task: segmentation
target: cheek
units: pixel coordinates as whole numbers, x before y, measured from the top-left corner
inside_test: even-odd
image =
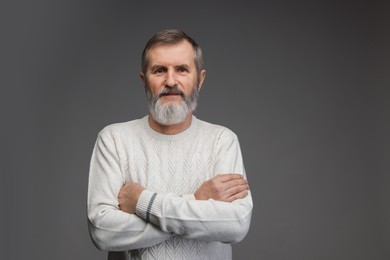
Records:
[[[152,93],[156,93],[157,92],[161,89],[162,85],[162,83],[158,80],[154,79],[150,79],[146,81],[147,85],[151,91]]]
[[[190,79],[192,80],[188,80],[185,84],[185,90],[187,93],[187,94],[192,92],[193,88],[197,85],[197,83],[196,79]]]

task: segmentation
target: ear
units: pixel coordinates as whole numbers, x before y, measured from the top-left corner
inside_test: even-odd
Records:
[[[142,81],[145,81],[145,76],[143,72],[139,72],[141,73],[139,74]]]
[[[206,70],[201,70],[199,77],[199,82],[198,91],[202,90],[201,89],[206,76]]]

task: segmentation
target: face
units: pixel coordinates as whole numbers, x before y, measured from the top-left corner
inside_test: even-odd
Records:
[[[184,121],[187,117],[196,107],[198,93],[201,87],[205,77],[205,72],[203,69],[198,75],[194,59],[194,51],[191,44],[187,41],[183,41],[178,44],[155,46],[150,49],[148,55],[148,66],[145,74],[141,73],[141,78],[144,80],[149,102],[148,106],[151,114],[156,121],[163,125],[176,124]]]

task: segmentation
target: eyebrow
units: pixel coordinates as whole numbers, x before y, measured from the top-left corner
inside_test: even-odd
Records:
[[[160,68],[167,68],[165,66],[161,65],[154,65],[149,69],[152,71],[153,71]]]
[[[185,64],[180,64],[182,65],[176,65],[175,68],[178,68],[183,67],[189,69],[189,65]]]
[[[152,71],[153,71],[160,68],[166,68],[166,66],[162,65],[154,65],[150,68],[151,70]],[[181,64],[179,65],[175,65],[174,68],[178,68],[183,67],[189,69],[190,67],[189,65],[185,64]]]

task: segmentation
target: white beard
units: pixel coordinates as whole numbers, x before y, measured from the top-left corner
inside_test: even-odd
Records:
[[[190,96],[184,96],[183,100],[178,103],[168,103],[164,104],[161,102],[160,95],[165,89],[162,90],[157,96],[153,97],[148,87],[145,87],[146,91],[148,100],[148,108],[151,115],[159,124],[164,125],[172,125],[184,122],[188,115],[196,109],[198,96],[199,94],[197,86],[195,86],[193,91]]]

